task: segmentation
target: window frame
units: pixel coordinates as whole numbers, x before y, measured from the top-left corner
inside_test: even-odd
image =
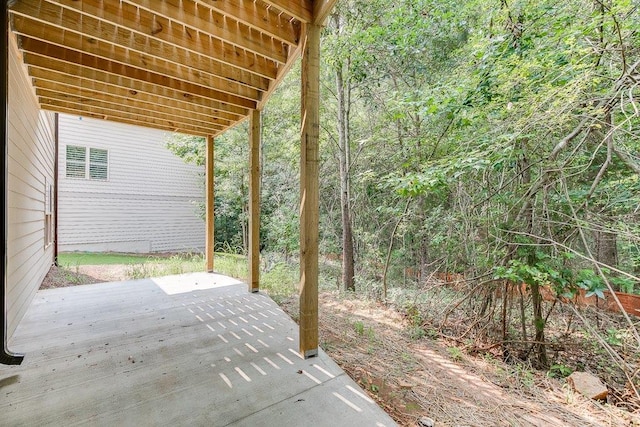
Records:
[[[109,181],[109,161],[110,157],[108,149],[95,147],[69,144],[65,148],[65,177],[68,179],[98,181]],[[76,158],[68,157],[76,149]],[[78,155],[82,149],[83,155]],[[70,170],[70,165],[76,167]],[[77,160],[80,156],[83,160]],[[82,168],[82,174],[79,172]]]

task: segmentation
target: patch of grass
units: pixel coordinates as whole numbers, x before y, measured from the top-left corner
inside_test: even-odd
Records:
[[[606,335],[605,339],[607,343],[613,346],[621,346],[622,344],[622,335],[617,329],[613,328],[608,328],[606,331]]]
[[[261,275],[260,284],[262,289],[265,290],[274,301],[279,304],[283,300],[289,298],[297,293],[297,287],[299,279],[299,271],[297,267],[296,268],[283,262],[277,264],[271,269]]]
[[[427,332],[422,327],[418,326],[410,326],[407,328],[407,332],[409,336],[409,338],[416,341],[421,339],[427,335]]]
[[[127,269],[127,274],[130,279],[137,279],[187,273],[192,272],[203,271],[205,261],[203,256],[199,254],[178,254],[169,257],[161,258],[152,258],[145,262],[133,264]]]
[[[438,338],[439,338],[440,334],[437,330],[432,328],[428,328],[425,332],[426,336],[431,339],[434,340]]]
[[[462,352],[460,348],[456,347],[448,347],[446,351],[450,354],[449,355],[453,361],[460,362],[462,359]]]
[[[359,335],[364,335],[364,333],[365,327],[363,322],[361,321],[355,321],[353,325],[354,329],[355,332]]]
[[[61,266],[97,265],[131,264],[145,263],[157,258],[161,258],[146,255],[134,254],[108,253],[73,252],[71,253],[60,253],[58,256],[58,261]]]
[[[410,325],[416,327],[422,326],[423,320],[420,310],[418,306],[414,304],[408,304],[405,309],[406,315]]]
[[[144,263],[138,264],[133,264],[127,267],[126,273],[128,278],[136,280],[136,279],[140,279],[157,276],[153,267],[148,265]]]
[[[192,253],[175,254],[170,256],[110,253],[90,253],[75,252],[59,254],[59,262],[62,267],[71,270],[82,265],[109,265],[122,264],[127,265],[127,276],[131,279],[138,279],[203,271],[205,267],[204,254]],[[246,279],[248,275],[246,258],[240,255],[221,253],[216,253],[214,259],[215,270],[223,274],[240,279]]]
[[[248,263],[246,257],[236,254],[216,253],[214,257],[214,268],[216,272],[245,281],[248,277]]]

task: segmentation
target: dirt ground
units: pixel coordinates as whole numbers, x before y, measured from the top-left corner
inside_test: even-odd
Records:
[[[335,293],[322,293],[320,297],[320,343],[322,348],[353,378],[402,426],[421,426],[420,420],[426,421],[427,416],[438,426],[640,426],[640,417],[610,405],[596,403],[573,392],[563,380],[554,379],[534,370],[505,364],[500,360],[485,356],[473,357],[456,351],[435,337],[412,337],[408,330],[408,322],[401,313],[380,304],[341,296]],[[53,268],[41,288],[46,288],[127,279],[126,265],[80,266],[74,271]],[[282,303],[283,308],[296,320],[298,311],[297,298],[290,298]]]
[[[126,265],[81,265],[68,269],[60,268],[53,266],[45,278],[40,289],[45,289],[85,284],[89,284],[114,281],[128,280]]]
[[[417,426],[421,418],[428,417],[435,421],[437,426],[639,426],[640,419],[618,408],[593,402],[573,392],[564,381],[546,377],[543,373],[510,366],[497,359],[470,356],[452,351],[442,342],[426,337],[412,339],[406,331],[407,322],[399,313],[382,305],[356,299],[346,299],[330,292],[320,295],[320,344],[334,360],[389,412],[400,425]],[[298,311],[296,299],[290,299],[282,305],[294,317]]]

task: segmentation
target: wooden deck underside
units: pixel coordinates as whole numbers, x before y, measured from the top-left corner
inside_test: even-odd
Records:
[[[82,286],[40,291],[15,334],[10,346],[28,354],[22,366],[0,366],[0,411],[3,425],[200,425],[215,426],[238,425],[391,426],[394,422],[321,350],[319,357],[303,360],[298,353],[298,327],[267,295],[248,293],[246,285],[220,275],[199,273],[155,279]]]

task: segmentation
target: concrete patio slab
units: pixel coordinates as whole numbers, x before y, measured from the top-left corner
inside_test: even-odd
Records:
[[[65,425],[144,426],[148,425],[257,426],[393,426],[393,420],[379,407],[321,350],[318,357],[304,360],[298,354],[298,327],[267,295],[247,293],[247,285],[216,274],[197,273],[153,279],[72,287],[39,291],[13,338],[10,348],[27,354],[22,366],[0,366],[0,425],[15,426]]]

